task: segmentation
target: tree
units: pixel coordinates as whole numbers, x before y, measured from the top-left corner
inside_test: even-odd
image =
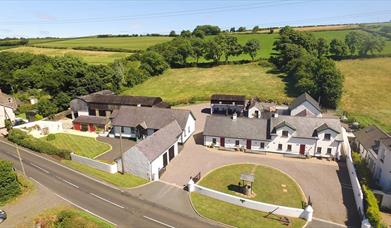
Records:
[[[319,38],[317,42],[317,48],[316,46],[318,57],[319,57],[327,55],[329,50],[329,45],[327,41],[323,38]]]
[[[231,27],[229,31],[233,33],[234,31],[235,33],[235,27]]]
[[[224,47],[225,62],[227,62],[229,57],[232,56],[236,56],[240,55],[243,51],[243,49],[241,45],[239,43],[237,37],[233,36],[227,36],[227,38],[225,40],[225,49]]]
[[[254,26],[252,30],[253,33],[255,33],[259,30],[259,26]]]
[[[200,30],[204,32],[205,35],[218,35],[221,31],[221,30],[218,26],[208,25],[199,25],[193,30],[193,34]]]
[[[213,39],[214,40],[207,41],[205,47],[205,59],[209,60],[213,60],[216,64],[218,62],[223,54],[223,50],[220,44]]]
[[[247,54],[249,54],[253,61],[254,61],[255,58],[257,54],[257,52],[260,48],[260,43],[256,40],[254,39],[250,39],[252,40],[247,41],[244,46],[243,48],[243,52]]]
[[[345,37],[345,42],[349,49],[351,55],[354,55],[359,49],[362,43],[362,39],[363,39],[362,33],[360,33],[356,31],[351,31],[353,32],[349,32]]]
[[[56,106],[57,106],[59,110],[66,110],[69,106],[70,100],[71,102],[71,97],[64,92],[61,92],[55,97],[54,102]]]
[[[182,30],[180,36],[183,37],[187,37],[188,38],[192,36],[192,33],[188,30]]]
[[[37,107],[38,113],[43,116],[46,117],[54,114],[57,113],[58,109],[55,104],[47,99],[43,99],[39,101]]]
[[[140,69],[144,70],[150,74],[152,76],[154,76],[162,74],[169,67],[162,55],[154,51],[145,51],[137,58],[140,62]]]
[[[196,37],[203,39],[205,36],[205,32],[202,30],[197,30],[193,32],[193,36]]]
[[[337,39],[334,39],[330,42],[330,46],[329,51],[336,59],[340,59],[345,56],[346,56],[348,51],[348,47],[346,45],[343,41]]]
[[[205,45],[206,45],[204,40],[200,38],[192,38],[191,40],[191,44],[193,56],[196,60],[196,63],[198,63],[200,57],[204,56],[205,52]]]
[[[372,54],[374,54],[375,50],[376,52],[380,52],[384,49],[385,45],[385,39],[379,36],[375,36],[370,34],[365,34],[367,35],[363,36],[362,42],[360,47],[359,54],[361,56],[366,56],[368,53],[369,52]]]
[[[176,37],[177,35],[175,31],[173,30],[169,33],[169,37]]]
[[[242,26],[238,28],[237,31],[238,32],[245,32],[246,31],[246,27],[245,27]]]
[[[0,160],[0,193],[1,191],[0,198],[0,202],[5,202],[9,200],[10,199],[15,197],[21,193],[21,187],[18,181],[17,175],[13,168],[13,166],[12,162],[8,161]]]

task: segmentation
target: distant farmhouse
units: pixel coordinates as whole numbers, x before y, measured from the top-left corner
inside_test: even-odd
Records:
[[[311,156],[333,158],[339,158],[341,151],[341,142],[343,141],[341,133],[341,125],[339,119],[335,118],[321,118],[322,114],[318,103],[311,97],[305,93],[294,100],[290,106],[286,107],[282,106],[278,106],[272,103],[262,103],[257,99],[251,99],[246,106],[246,110],[240,110],[244,117],[239,116],[236,112],[231,117],[213,114],[207,117],[203,133],[205,146],[212,146],[229,149],[256,151],[264,151],[304,156]],[[211,108],[215,102],[213,95],[211,101]]]
[[[119,157],[115,160],[118,166],[118,171],[129,172],[149,180],[158,180],[168,164],[179,152],[179,144],[184,144],[195,131],[195,117],[189,110],[173,109],[159,97],[131,96],[119,96],[115,95],[110,91],[101,91],[96,93],[77,98],[71,101],[71,106],[74,130],[94,132],[103,132],[107,137],[120,138],[126,140],[133,140],[137,142],[134,146],[129,149],[125,149]]]
[[[10,120],[13,124],[15,121],[15,115],[14,111],[16,111],[17,107],[18,107],[17,102],[13,97],[4,93],[0,90],[0,128],[4,128],[5,126],[5,120]]]

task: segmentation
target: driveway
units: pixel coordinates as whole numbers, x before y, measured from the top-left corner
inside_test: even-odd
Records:
[[[188,140],[179,156],[169,163],[167,170],[161,178],[164,181],[175,184],[182,187],[186,184],[191,176],[195,176],[199,171],[203,177],[213,169],[226,165],[236,163],[255,163],[274,167],[286,173],[296,180],[306,195],[307,199],[310,197],[314,208],[314,217],[340,224],[352,226],[358,226],[358,216],[354,201],[353,194],[346,166],[344,162],[336,162],[314,159],[299,159],[282,157],[282,155],[269,153],[266,155],[252,154],[240,152],[230,152],[207,148],[202,145],[202,131],[205,121],[206,114],[201,111],[208,107],[205,103],[181,108],[192,110],[197,120],[196,131],[192,138]]]
[[[122,151],[121,153],[120,146],[120,139],[116,138],[102,137],[100,136],[96,138],[98,139],[96,140],[110,144],[112,148],[112,150],[105,153],[95,158],[95,159],[99,160],[108,161],[113,161],[118,158],[121,157],[122,153],[126,151],[130,148],[136,144],[136,141],[128,139],[122,139]]]

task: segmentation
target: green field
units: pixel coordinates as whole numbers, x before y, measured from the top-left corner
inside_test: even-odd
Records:
[[[59,134],[55,134],[55,140],[47,140],[47,137],[43,138],[42,139],[58,148],[63,149],[67,149],[74,153],[78,155],[83,156],[90,158],[93,158],[111,149],[111,145],[96,140],[94,138],[75,135],[62,133],[57,133]]]
[[[348,60],[337,62],[337,66],[342,72],[345,77],[344,88],[344,92],[340,106],[343,110],[347,111],[360,122],[365,125],[370,124],[377,124],[385,130],[391,133],[391,100],[389,96],[391,93],[390,89],[391,81],[391,58],[373,58],[375,59]]]
[[[171,37],[154,37],[148,36],[150,37],[112,37],[104,38],[90,37],[74,39],[68,39],[60,41],[53,41],[45,43],[39,43],[39,46],[52,47],[64,47],[68,48],[81,47],[97,47],[114,48],[118,48],[132,50],[143,50],[155,44],[171,40]]]
[[[237,186],[240,181],[240,174],[245,173],[251,173],[255,175],[255,180],[253,186],[253,191],[255,195],[251,200],[291,207],[302,208],[302,202],[304,198],[299,187],[290,177],[275,169],[263,166],[250,164],[241,164],[225,166],[213,171],[203,178],[198,184],[215,190],[240,197],[245,197],[237,192]],[[221,201],[196,193],[191,193],[192,202],[196,210],[202,215],[206,217],[232,226],[239,227],[284,227],[284,225],[277,221],[275,215],[268,218],[264,217],[267,213],[249,209],[238,206]],[[296,218],[290,218],[291,223],[288,227],[302,227],[306,221]]]
[[[130,53],[118,52],[94,51],[79,50],[65,49],[41,48],[26,46],[22,46],[14,48],[8,49],[5,50],[11,52],[16,52],[20,53],[25,52],[35,54],[41,54],[49,56],[64,56],[66,55],[78,57],[91,64],[108,64],[114,62],[115,59],[119,59],[131,55]]]
[[[209,100],[211,95],[215,93],[244,94],[249,98],[253,96],[257,96],[264,100],[273,100],[282,103],[290,101],[285,92],[285,84],[281,79],[279,75],[268,73],[269,68],[264,68],[254,64],[232,65],[225,65],[209,68],[192,68],[170,69],[162,75],[149,79],[145,82],[132,88],[125,90],[122,94],[129,95],[158,96],[173,105],[177,104],[190,103],[200,101],[205,101]]]

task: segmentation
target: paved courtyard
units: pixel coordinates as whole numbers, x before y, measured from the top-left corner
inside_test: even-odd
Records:
[[[192,110],[197,120],[196,125],[196,131],[192,138],[187,141],[179,156],[169,163],[167,170],[162,177],[162,181],[172,183],[182,187],[186,184],[190,177],[196,175],[199,171],[203,177],[212,170],[221,166],[236,163],[255,163],[269,166],[277,168],[291,176],[301,187],[307,198],[310,197],[315,211],[314,216],[317,218],[351,226],[358,226],[358,219],[349,178],[346,167],[344,162],[336,162],[314,159],[304,159],[286,158],[278,154],[271,154],[263,155],[238,152],[221,151],[214,149],[209,149],[201,145],[202,141],[202,131],[205,121],[207,104],[198,104],[183,108]]]

